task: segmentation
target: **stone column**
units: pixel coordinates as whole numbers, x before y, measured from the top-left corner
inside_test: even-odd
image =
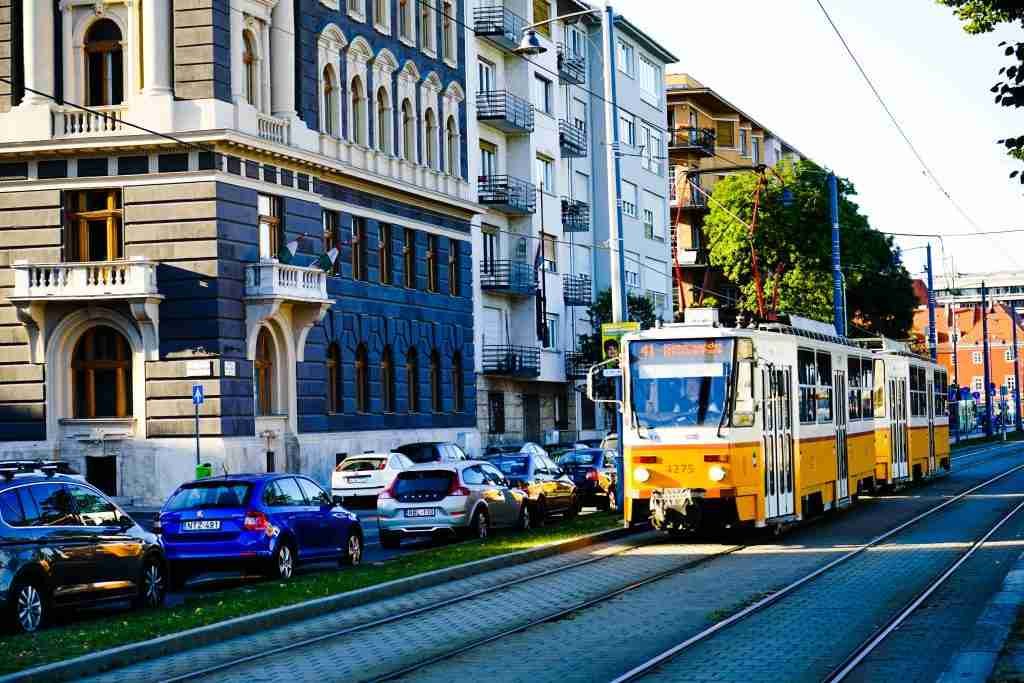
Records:
[[[237,103],[244,100],[243,87],[245,72],[243,60],[244,42],[243,37],[244,25],[242,13],[232,6],[230,14],[231,86],[232,99]]]
[[[144,78],[144,93],[148,95],[166,95],[171,93],[171,59],[170,44],[171,38],[169,29],[171,25],[170,0],[142,0],[142,59]]]
[[[269,25],[265,22],[260,22],[259,28],[260,32],[260,56],[261,84],[259,100],[259,110],[263,113],[268,113],[271,109],[271,94],[273,89],[271,78],[271,62],[270,34]],[[274,61],[279,61],[275,56]]]
[[[290,119],[296,117],[295,94],[295,65],[296,59],[294,42],[295,24],[295,17],[293,0],[280,0],[273,11],[272,16],[270,52],[273,58],[271,78],[271,110],[274,117]]]
[[[24,83],[26,91],[21,105],[34,106],[48,104],[51,100],[47,97],[31,92],[27,89],[31,89],[52,95],[54,88],[54,27],[53,4],[48,1],[31,1],[23,3]]]

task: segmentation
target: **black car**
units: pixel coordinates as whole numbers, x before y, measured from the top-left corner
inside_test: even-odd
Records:
[[[452,442],[418,442],[420,443],[405,444],[392,450],[401,453],[417,464],[440,462],[455,462],[468,460],[465,453],[458,445]]]
[[[528,496],[527,507],[530,517],[529,522],[534,525],[542,525],[551,514],[563,514],[567,517],[573,517],[579,512],[580,504],[575,485],[565,472],[545,455],[529,452],[517,452],[489,455],[485,458],[496,466],[509,481],[511,486],[523,490]]]
[[[577,491],[583,505],[594,505],[600,510],[608,510],[614,507],[617,476],[615,462],[616,452],[605,449],[593,448],[591,449],[576,449],[563,454],[557,461],[577,486]]]
[[[167,583],[167,564],[157,536],[144,530],[99,491],[87,483],[59,474],[19,474],[19,467],[6,467],[0,462],[0,601],[7,624],[17,631],[32,632],[46,624],[55,609],[129,599],[137,607],[158,607],[164,603]]]

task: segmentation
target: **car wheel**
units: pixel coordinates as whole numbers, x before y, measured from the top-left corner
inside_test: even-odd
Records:
[[[295,564],[295,555],[293,547],[290,542],[283,541],[279,543],[272,557],[268,573],[269,577],[273,579],[290,580],[294,574]]]
[[[401,537],[398,533],[386,531],[380,531],[380,540],[381,546],[385,549],[398,549],[400,546]]]
[[[478,510],[473,516],[470,527],[471,537],[485,542],[489,537],[490,531],[490,525],[488,513],[483,510]]]
[[[363,552],[363,541],[361,536],[357,533],[353,532],[349,532],[343,553],[340,560],[340,564],[344,566],[357,566],[361,563]]]
[[[11,591],[11,621],[13,626],[18,632],[27,633],[32,633],[40,629],[45,623],[48,618],[49,607],[43,593],[42,583],[33,579],[17,580]]]
[[[581,505],[580,500],[574,492],[570,500],[569,506],[566,510],[565,515],[565,519],[572,519],[576,517],[580,511]]]
[[[168,582],[164,565],[157,558],[149,558],[144,562],[139,583],[139,592],[134,602],[135,608],[157,608],[163,605],[166,595]]]
[[[521,508],[517,524],[517,528],[522,531],[529,531],[532,527],[532,514],[529,506],[525,501]]]

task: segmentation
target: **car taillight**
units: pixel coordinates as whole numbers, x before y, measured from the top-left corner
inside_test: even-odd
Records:
[[[387,465],[386,461],[381,461],[381,462],[377,468],[378,470],[382,470],[386,469],[386,465]]]
[[[599,477],[598,478],[598,473],[596,469],[592,468],[587,471],[586,478],[589,481],[597,481]]]
[[[396,479],[390,484],[382,491],[378,495],[378,499],[389,499],[393,498],[394,494],[394,487]]]
[[[250,511],[245,514],[244,521],[244,528],[249,531],[265,531],[268,526],[268,520],[265,514],[259,511]]]
[[[469,496],[471,492],[468,488],[462,485],[457,474],[453,476],[451,486],[448,492],[448,496]]]

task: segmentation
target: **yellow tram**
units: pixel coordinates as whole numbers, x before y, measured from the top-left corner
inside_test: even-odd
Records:
[[[713,309],[688,310],[686,322],[626,335],[622,344],[625,520],[634,524],[650,518],[656,527],[670,532],[685,532],[707,524],[781,525],[850,504],[860,492],[930,477],[950,469],[945,370],[886,339],[857,344],[835,336],[828,325],[794,317],[790,323],[741,328],[721,326]]]

